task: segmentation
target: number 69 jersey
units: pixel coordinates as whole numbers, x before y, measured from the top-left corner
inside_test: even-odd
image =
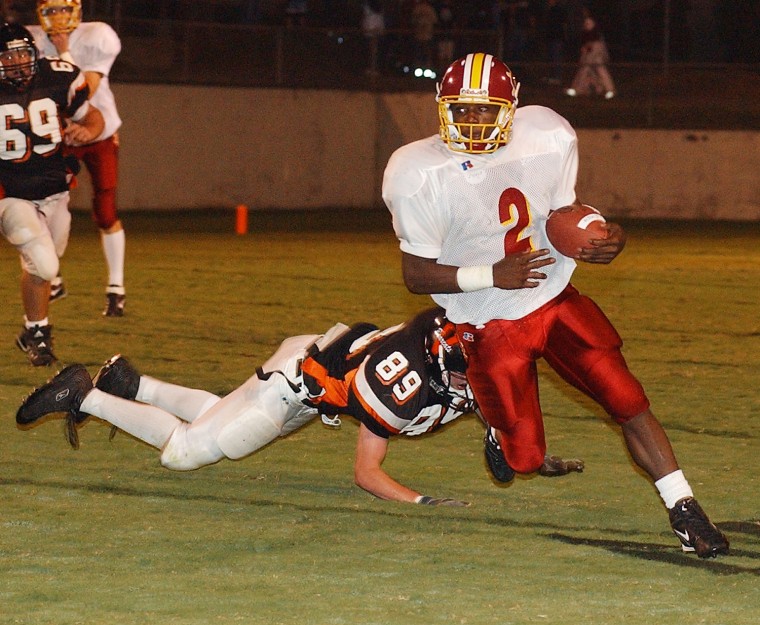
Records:
[[[465,399],[471,395],[468,387],[453,393],[441,380],[441,370],[437,360],[430,357],[429,338],[435,329],[434,320],[444,314],[441,309],[430,309],[419,314],[408,322],[359,339],[366,342],[369,355],[362,360],[349,384],[347,411],[375,434],[385,438],[396,434],[417,435],[432,431],[464,414],[473,410],[474,403]]]
[[[29,200],[39,200],[70,189],[67,178],[68,171],[62,152],[65,125],[67,119],[79,120],[87,113],[89,89],[79,68],[67,62],[57,59],[40,59],[38,70],[28,87],[21,92],[4,84],[0,90],[0,197],[14,197]]]

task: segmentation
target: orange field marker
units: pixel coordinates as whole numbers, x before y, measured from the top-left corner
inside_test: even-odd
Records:
[[[236,211],[235,230],[236,234],[241,235],[248,233],[248,208],[245,204],[240,204],[236,206]]]

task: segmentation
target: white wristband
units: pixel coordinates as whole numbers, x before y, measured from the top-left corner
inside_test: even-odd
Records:
[[[457,283],[462,292],[469,292],[483,289],[493,287],[493,269],[491,265],[482,265],[480,266],[461,267],[457,271],[456,277]]]
[[[76,65],[76,63],[73,58],[70,52],[70,51],[67,50],[59,55],[59,58],[62,60],[70,63]]]

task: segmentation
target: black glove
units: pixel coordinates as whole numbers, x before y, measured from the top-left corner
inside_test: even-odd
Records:
[[[435,498],[427,496],[421,496],[416,499],[415,503],[425,505],[455,507],[468,507],[471,503],[448,498]]]
[[[564,476],[571,472],[583,472],[584,468],[584,462],[579,459],[571,459],[565,460],[557,456],[547,454],[544,459],[544,463],[539,469],[539,474],[546,477],[551,477]]]

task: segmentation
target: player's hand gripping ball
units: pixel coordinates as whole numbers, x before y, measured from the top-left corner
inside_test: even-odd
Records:
[[[546,223],[546,232],[550,241],[557,251],[566,256],[577,259],[581,248],[591,247],[590,240],[595,239],[606,238],[607,234],[604,217],[593,207],[584,204],[582,205],[571,205],[560,208],[551,213]]]

